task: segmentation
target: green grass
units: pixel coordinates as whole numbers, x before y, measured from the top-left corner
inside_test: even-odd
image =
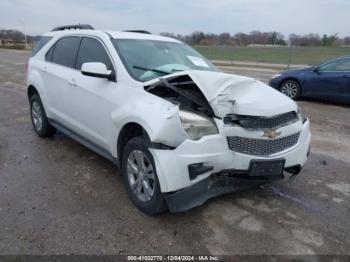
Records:
[[[290,64],[316,64],[329,59],[350,54],[350,47],[292,47],[292,50],[288,47],[227,47],[205,46],[194,46],[194,48],[207,58],[211,60],[240,61],[265,63],[288,64],[289,60],[289,52],[290,54]]]

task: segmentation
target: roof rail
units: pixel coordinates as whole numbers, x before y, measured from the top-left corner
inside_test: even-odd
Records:
[[[138,33],[147,34],[151,34],[151,32],[144,30],[124,30],[124,32]]]
[[[56,27],[50,31],[59,31],[73,29],[87,29],[94,30],[94,29],[91,25],[85,24],[79,24],[75,25],[68,25]]]

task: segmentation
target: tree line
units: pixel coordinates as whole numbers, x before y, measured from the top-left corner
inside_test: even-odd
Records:
[[[0,29],[0,42],[1,44],[12,43],[24,43],[26,38],[25,37],[24,33],[18,30],[6,29]],[[41,37],[39,36],[33,36],[27,35],[27,42],[30,43],[36,42]]]
[[[285,46],[289,44],[296,46],[337,46],[350,45],[350,36],[342,38],[336,34],[332,35],[321,35],[312,33],[303,35],[297,34],[290,34],[288,38],[287,38],[282,34],[278,32],[267,32],[253,31],[247,34],[241,32],[234,34],[227,33],[227,32],[218,34],[210,33],[205,33],[200,31],[196,31],[188,35],[177,34],[166,32],[162,32],[161,35],[178,39],[179,40],[191,45],[226,46],[237,46],[260,45],[276,45]]]
[[[276,32],[267,32],[253,31],[249,33],[244,33],[240,32],[235,34],[225,33],[216,34],[212,33],[205,33],[200,31],[196,31],[188,35],[184,35],[165,32],[162,32],[161,35],[175,38],[188,44],[193,45],[224,46],[237,46],[260,45],[278,45],[285,46],[289,44],[296,46],[335,46],[350,45],[350,36],[342,38],[336,34],[332,35],[321,35],[312,33],[304,35],[296,34],[290,34],[287,39],[283,34]],[[19,30],[0,29],[0,42],[2,44],[11,42],[18,43],[24,43],[25,39],[25,35]],[[40,36],[33,36],[27,35],[27,43],[37,42]]]

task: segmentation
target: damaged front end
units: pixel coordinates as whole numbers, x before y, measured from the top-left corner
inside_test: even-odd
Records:
[[[215,113],[202,92],[188,74],[184,75],[174,76],[166,78],[161,78],[156,82],[145,86],[146,91],[155,95],[163,98],[169,101],[174,104],[179,105],[179,107],[185,109],[200,113],[210,117],[214,117]]]
[[[146,91],[180,106],[182,108],[219,119],[236,115],[241,118],[239,121],[246,122],[247,118],[271,118],[289,112],[296,113],[298,109],[295,103],[288,98],[272,88],[261,82],[251,78],[247,77],[217,72],[190,70],[176,73],[147,82],[144,87]],[[264,128],[271,128],[271,126],[261,127]],[[286,115],[287,118],[292,115]]]
[[[214,174],[189,187],[179,191],[172,193],[165,194],[165,200],[167,201],[168,207],[170,212],[183,212],[197,206],[201,205],[211,198],[229,193],[238,192],[255,187],[275,180],[279,180],[285,178],[282,174],[278,176],[262,177],[249,177],[246,175],[241,175],[233,173],[227,173],[223,172]]]
[[[207,135],[217,134],[218,130],[213,118],[218,118],[202,92],[194,82],[188,75],[182,75],[165,78],[160,78],[159,81],[145,87],[146,91],[155,95],[163,98],[179,107],[179,117],[182,126],[189,139],[198,140]]]
[[[198,71],[192,70],[177,73],[154,80],[145,84],[145,90],[150,93],[166,100],[179,107],[179,118],[188,138],[173,150],[153,150],[156,157],[157,171],[168,178],[167,191],[162,191],[168,204],[170,211],[175,212],[184,211],[201,204],[213,197],[254,187],[275,180],[284,179],[284,170],[293,174],[298,174],[306,161],[310,142],[310,134],[308,120],[301,120],[298,108],[293,101],[265,84],[250,78],[215,72]],[[183,120],[184,112],[188,112],[193,116],[185,116],[191,120],[196,116],[201,120],[197,131],[189,131],[195,124]]]

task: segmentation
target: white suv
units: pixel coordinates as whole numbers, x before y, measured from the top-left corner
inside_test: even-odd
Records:
[[[189,46],[174,39],[152,35],[145,31],[107,32],[93,29],[90,25],[74,25],[56,28],[42,37],[29,61],[27,83],[33,125],[37,134],[42,137],[53,136],[57,129],[117,164],[120,168],[128,194],[136,206],[147,214],[156,214],[168,208],[172,212],[184,211],[201,204],[212,197],[254,186],[284,177],[284,171],[297,175],[307,160],[311,135],[308,120],[292,100],[263,83],[251,78],[223,73]]]

